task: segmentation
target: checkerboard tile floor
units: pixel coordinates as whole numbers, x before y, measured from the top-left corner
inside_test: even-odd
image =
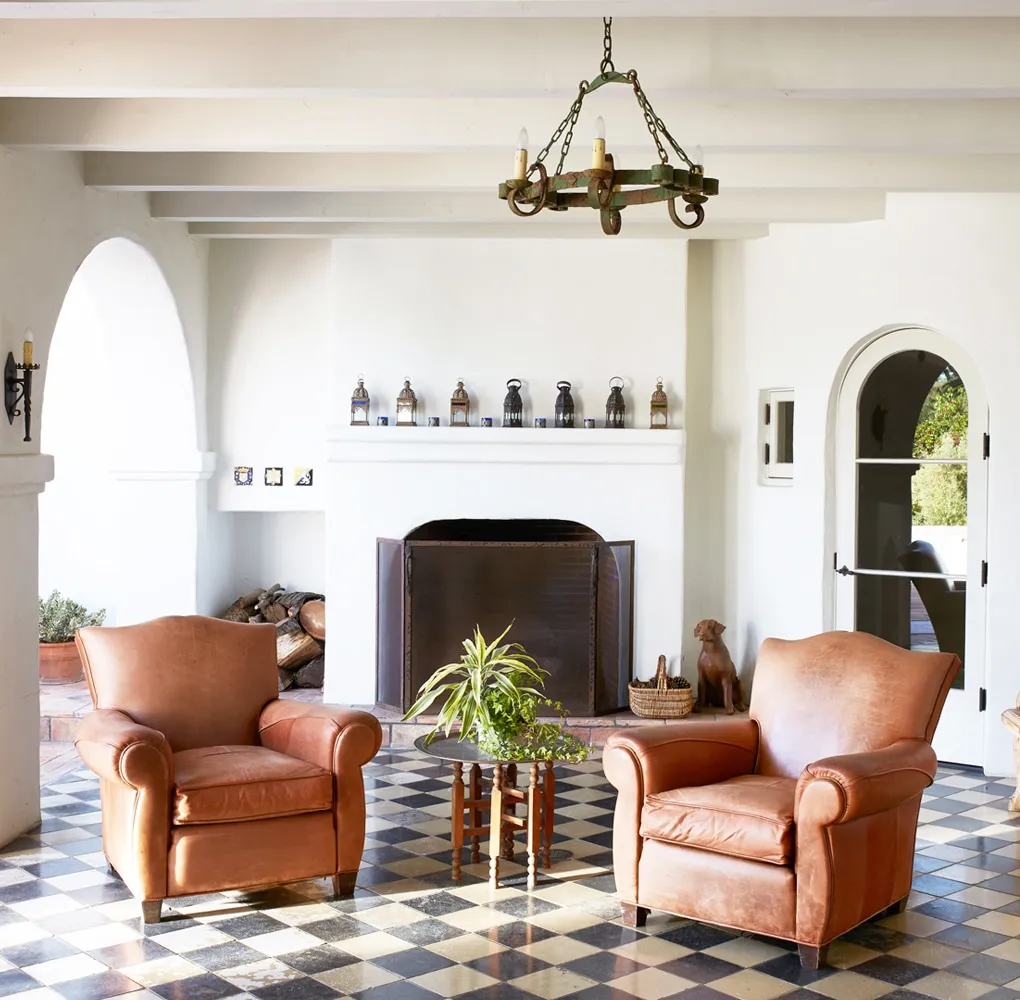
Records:
[[[651,1000],[679,996],[694,1000],[773,1000],[777,998],[988,1000],[1020,996],[1020,821],[1004,809],[1012,787],[963,770],[945,768],[925,797],[918,834],[914,891],[907,913],[856,929],[830,949],[831,969],[804,972],[789,945],[654,913],[642,931],[623,927],[615,901],[610,852],[613,794],[596,759],[577,766],[558,766],[554,863],[531,894],[524,889],[524,867],[505,863],[511,885],[489,892],[485,866],[466,863],[461,883],[450,881],[448,769],[415,751],[383,751],[366,770],[368,837],[358,891],[351,900],[331,901],[325,879],[257,893],[226,893],[171,901],[159,925],[143,927],[128,891],[106,868],[101,846],[98,784],[87,770],[77,769],[50,783],[44,790],[42,827],[0,851],[0,996],[36,1000],[103,1000],[121,996],[189,1000],[254,997],[260,1000],[316,1000],[346,995],[365,1000],[572,998],[578,1000]]]

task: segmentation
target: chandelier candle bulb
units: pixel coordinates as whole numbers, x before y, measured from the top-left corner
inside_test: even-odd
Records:
[[[34,362],[34,338],[31,331],[27,330],[24,337],[23,348],[23,363],[25,367],[31,366]]]
[[[595,124],[595,133],[593,141],[592,154],[592,169],[599,170],[604,170],[606,167],[606,149],[605,126],[604,120],[602,116],[597,116]]]
[[[515,156],[514,175],[514,180],[525,180],[527,172],[528,149],[529,139],[527,129],[522,127],[518,136],[517,147]]]
[[[695,167],[701,170],[704,168],[704,152],[701,145],[694,146],[692,157],[692,161]]]

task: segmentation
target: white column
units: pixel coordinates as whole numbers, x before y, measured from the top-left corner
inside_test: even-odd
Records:
[[[131,624],[170,614],[196,614],[200,609],[198,581],[201,511],[206,501],[205,484],[215,469],[215,454],[196,451],[187,455],[141,456],[129,465],[122,463],[112,472],[114,501],[118,512],[116,537],[111,540],[111,558],[115,560],[117,624]]]
[[[0,455],[0,647],[0,847],[39,822],[38,554],[38,495],[53,477],[52,456],[36,455]]]

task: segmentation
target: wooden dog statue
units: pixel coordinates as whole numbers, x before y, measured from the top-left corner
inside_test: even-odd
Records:
[[[744,711],[745,707],[741,683],[727,648],[720,636],[727,626],[712,619],[707,619],[697,623],[693,635],[704,644],[698,659],[698,688],[697,711],[712,707],[722,707],[728,715],[736,711]]]

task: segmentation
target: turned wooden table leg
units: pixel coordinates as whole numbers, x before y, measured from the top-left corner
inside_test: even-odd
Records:
[[[502,764],[494,763],[493,776],[490,800],[490,862],[489,883],[492,888],[498,887],[500,854],[502,845],[503,809],[503,796],[502,792],[503,780]]]
[[[471,766],[469,776],[469,798],[476,803],[481,799],[481,766],[476,763]],[[482,810],[476,804],[470,808],[470,827],[476,830],[481,826],[482,818]],[[476,834],[471,837],[471,864],[478,864],[480,860],[480,837]]]
[[[514,827],[507,823],[502,834],[502,846],[501,857],[505,860],[513,862],[514,858]],[[511,763],[506,765],[504,787],[516,788],[518,779],[517,764]],[[505,812],[509,815],[516,815],[516,801],[507,801]]]
[[[461,853],[463,845],[464,829],[464,795],[463,766],[461,762],[453,762],[454,777],[452,787],[451,826],[452,858],[452,879],[458,882],[461,878]]]
[[[539,766],[536,762],[531,764],[530,773],[530,780],[527,797],[527,836],[528,870],[527,883],[529,890],[536,886],[538,858],[540,846],[542,820],[539,781]]]
[[[554,814],[555,778],[552,761],[547,759],[543,781],[543,830],[544,852],[544,867],[549,869],[551,862],[551,847],[554,830]]]
[[[1016,812],[1020,811],[1020,735],[1016,735],[1013,742],[1014,756],[1017,773],[1017,789],[1011,797],[1008,803],[1007,809],[1011,812]]]

